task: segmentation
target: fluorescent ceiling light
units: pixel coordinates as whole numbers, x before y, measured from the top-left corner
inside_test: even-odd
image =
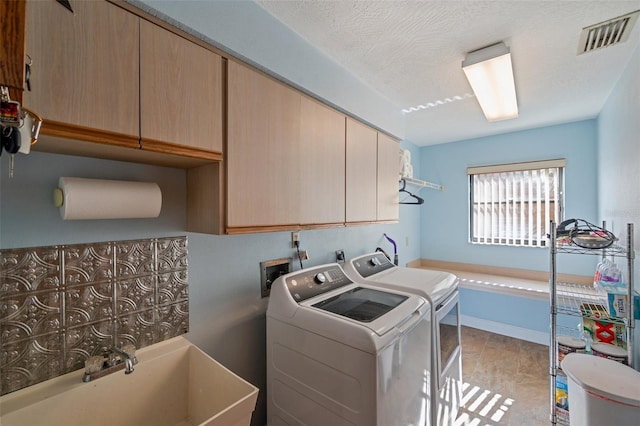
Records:
[[[477,98],[486,118],[490,122],[504,120],[518,117],[518,110],[513,73],[510,52],[506,45],[502,42],[468,53],[462,64],[463,70]]]

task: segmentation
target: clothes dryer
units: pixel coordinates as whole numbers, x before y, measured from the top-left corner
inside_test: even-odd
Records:
[[[460,407],[462,395],[461,341],[458,280],[456,276],[446,272],[396,266],[382,252],[374,252],[345,261],[344,270],[348,277],[354,280],[380,286],[389,290],[409,292],[423,297],[429,301],[432,307],[432,340],[430,393],[432,400],[431,425],[450,425],[454,423]]]

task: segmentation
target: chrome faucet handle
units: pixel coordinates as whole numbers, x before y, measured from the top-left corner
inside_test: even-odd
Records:
[[[105,360],[104,356],[90,356],[85,362],[85,373],[90,374],[98,372],[103,368]]]
[[[121,350],[125,353],[131,358],[135,358],[136,347],[132,344],[127,344],[122,346]]]

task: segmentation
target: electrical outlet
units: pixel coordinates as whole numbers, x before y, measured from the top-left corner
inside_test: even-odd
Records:
[[[300,233],[299,231],[295,231],[291,233],[291,246],[292,248],[296,248],[296,241],[299,245],[300,239]]]
[[[307,250],[301,250],[298,255],[298,256],[300,260],[301,261],[305,260],[309,260],[309,255]]]
[[[345,263],[345,257],[344,250],[340,249],[341,250],[336,250],[336,262],[341,263]]]

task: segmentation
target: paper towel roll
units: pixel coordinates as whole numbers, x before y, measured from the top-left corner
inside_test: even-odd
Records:
[[[161,191],[158,185],[152,182],[141,182],[91,179],[67,177],[59,177],[59,187],[54,195],[54,202],[60,209],[61,217],[66,220],[73,219],[104,219],[145,218],[158,217],[161,211],[162,197]]]

